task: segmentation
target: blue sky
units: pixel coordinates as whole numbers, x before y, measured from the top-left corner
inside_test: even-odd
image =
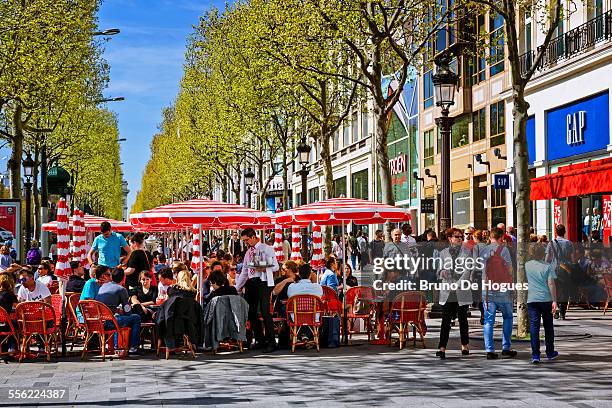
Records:
[[[120,137],[128,139],[122,143],[121,153],[124,175],[129,184],[130,194],[128,200],[128,208],[130,208],[140,187],[142,173],[150,155],[150,142],[161,120],[161,109],[174,101],[182,74],[186,41],[201,15],[212,7],[224,8],[225,0],[208,1],[202,0],[104,0],[99,13],[99,26],[101,30],[109,28],[119,28],[121,33],[110,38],[106,44],[104,56],[110,65],[110,85],[105,91],[105,97],[126,97],[125,102],[111,102],[108,107],[118,114]]]

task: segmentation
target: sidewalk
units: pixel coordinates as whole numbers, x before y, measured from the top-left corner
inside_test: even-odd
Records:
[[[3,365],[0,374],[0,389],[31,387],[38,388],[65,386],[69,388],[69,402],[48,402],[39,406],[134,406],[163,407],[172,406],[325,407],[345,406],[500,407],[569,407],[573,408],[612,407],[612,316],[603,317],[601,311],[585,311],[571,310],[566,321],[556,320],[557,346],[561,356],[558,360],[533,367],[529,362],[529,342],[518,342],[513,345],[519,352],[518,359],[487,361],[481,340],[473,340],[471,356],[460,357],[457,326],[453,328],[446,361],[440,361],[435,356],[440,320],[428,320],[427,349],[408,347],[401,351],[396,347],[367,345],[362,339],[354,339],[351,346],[317,351],[300,350],[294,354],[285,351],[267,355],[251,352],[214,355],[206,353],[193,360],[175,357],[168,361],[155,359],[151,354],[125,360],[83,362],[76,358],[56,363],[33,362]],[[470,322],[474,338],[482,337],[481,327],[475,317]],[[0,406],[16,406],[14,401],[0,399]]]

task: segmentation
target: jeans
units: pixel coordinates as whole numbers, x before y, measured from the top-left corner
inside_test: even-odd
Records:
[[[136,348],[139,346],[140,338],[140,333],[141,319],[138,314],[131,314],[127,315],[115,315],[117,321],[120,327],[131,327],[129,343],[130,348]],[[115,343],[117,342],[117,338],[115,335]]]
[[[357,255],[355,253],[351,253],[350,257],[351,263],[351,265],[354,272],[356,270],[357,262]]]
[[[458,302],[446,302],[442,307],[442,320],[440,332],[440,338],[438,348],[446,348],[448,342],[451,325],[452,320],[456,317],[458,317],[461,339],[461,343],[464,347],[469,344],[469,327],[467,317],[468,305],[459,306]]]
[[[551,356],[554,352],[554,330],[552,308],[552,302],[533,302],[527,304],[530,323],[530,332],[532,353],[532,357],[540,357],[540,319],[543,323],[545,336],[546,352],[547,356]]]
[[[513,326],[513,306],[511,301],[501,301],[489,299],[489,302],[484,302],[484,324],[483,329],[485,344],[485,348],[486,352],[494,352],[495,346],[493,336],[494,327],[496,312],[497,310],[501,311],[503,319],[502,350],[510,350],[511,344],[511,338]]]

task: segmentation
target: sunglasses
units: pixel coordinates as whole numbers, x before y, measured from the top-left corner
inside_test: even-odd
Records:
[[[463,240],[463,236],[461,235],[454,235],[451,237],[456,238]]]

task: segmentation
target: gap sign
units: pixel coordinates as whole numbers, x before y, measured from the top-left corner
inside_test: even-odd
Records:
[[[510,179],[508,174],[495,174],[494,177],[494,188],[497,189],[509,189],[510,185]]]

